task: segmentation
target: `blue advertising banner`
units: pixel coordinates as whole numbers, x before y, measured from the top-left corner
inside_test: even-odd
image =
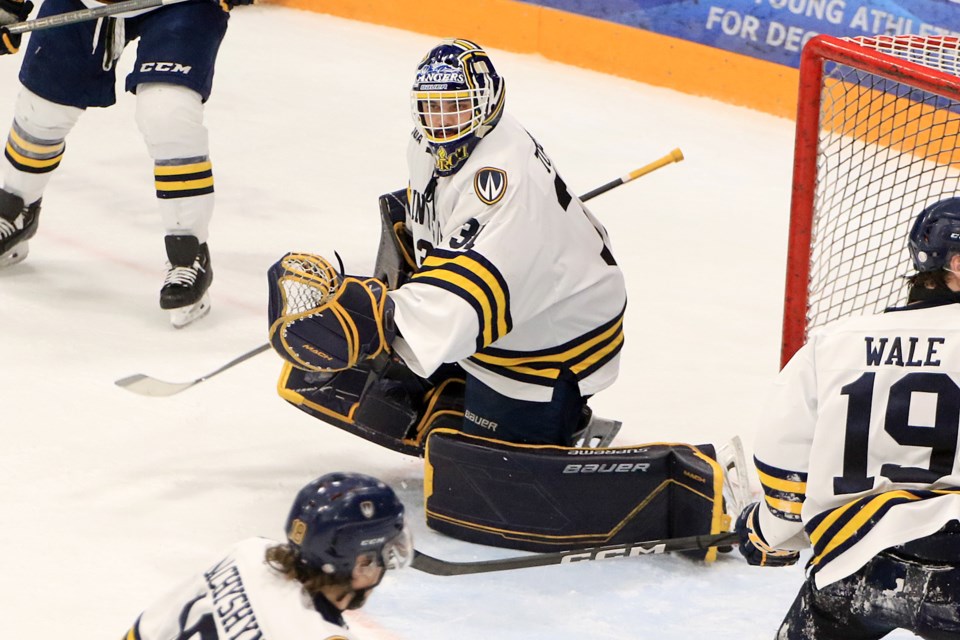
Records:
[[[807,40],[820,33],[837,36],[894,35],[960,35],[960,0],[713,0],[547,0],[522,0],[528,3],[593,17],[695,42],[798,68],[800,50]]]

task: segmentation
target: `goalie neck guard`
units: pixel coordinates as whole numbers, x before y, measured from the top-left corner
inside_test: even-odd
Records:
[[[428,147],[435,161],[437,175],[448,176],[457,171],[484,136],[494,128],[502,116],[505,99],[505,83],[497,73],[487,53],[475,43],[462,39],[449,39],[432,49],[419,64],[411,96],[412,110],[417,129],[427,141]]]

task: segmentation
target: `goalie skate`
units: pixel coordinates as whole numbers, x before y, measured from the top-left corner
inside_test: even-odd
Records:
[[[622,425],[620,421],[602,418],[590,411],[589,414],[589,419],[585,427],[573,435],[573,446],[579,448],[608,448],[619,431]]]
[[[207,315],[211,307],[208,289],[212,280],[212,271],[207,244],[200,244],[196,236],[177,236],[169,235],[164,238],[168,258],[167,271],[160,296],[160,305],[162,309],[169,310],[171,324],[176,328],[181,328]]]
[[[748,469],[740,437],[735,435],[729,442],[717,448],[717,461],[723,469],[723,495],[726,506],[726,510],[733,522],[752,500],[749,485]]]

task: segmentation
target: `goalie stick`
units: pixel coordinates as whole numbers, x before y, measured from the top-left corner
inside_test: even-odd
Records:
[[[186,0],[122,0],[122,1],[100,7],[83,9],[52,15],[37,19],[14,23],[6,26],[6,30],[12,34],[18,34],[63,26],[80,22],[90,21],[130,11],[153,8],[185,1]]]
[[[654,555],[677,551],[705,550],[711,547],[733,545],[738,543],[739,536],[735,531],[722,532],[722,533],[663,539],[619,545],[605,546],[488,560],[460,562],[447,561],[433,557],[416,550],[411,565],[415,569],[432,575],[443,576],[451,576],[492,572],[525,568],[620,558],[630,558],[648,555]]]
[[[176,394],[237,365],[270,348],[269,343],[265,343],[245,353],[212,372],[194,380],[186,382],[168,382],[143,374],[134,374],[115,381],[117,386],[138,394],[153,397],[164,397]],[[586,202],[594,197],[658,169],[668,164],[681,161],[685,157],[677,147],[668,154],[653,162],[599,187],[580,197],[581,201]],[[178,2],[184,0],[125,0],[125,2],[149,2],[162,3]],[[110,7],[116,7],[125,3],[121,2]]]
[[[259,346],[243,354],[217,369],[205,375],[188,382],[169,382],[161,380],[142,374],[135,374],[115,381],[116,385],[138,394],[153,397],[162,397],[176,394],[247,360],[270,348],[268,343]]]
[[[616,187],[631,181],[669,164],[682,161],[684,157],[680,148],[675,148],[669,153],[653,162],[605,184],[589,192],[580,198],[584,202],[596,196],[604,193]]]

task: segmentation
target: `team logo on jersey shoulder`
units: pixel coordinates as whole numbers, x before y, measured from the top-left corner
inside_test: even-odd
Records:
[[[506,192],[507,184],[507,175],[505,171],[497,168],[485,167],[475,173],[474,184],[475,192],[481,201],[488,205],[492,205],[500,201]]]

